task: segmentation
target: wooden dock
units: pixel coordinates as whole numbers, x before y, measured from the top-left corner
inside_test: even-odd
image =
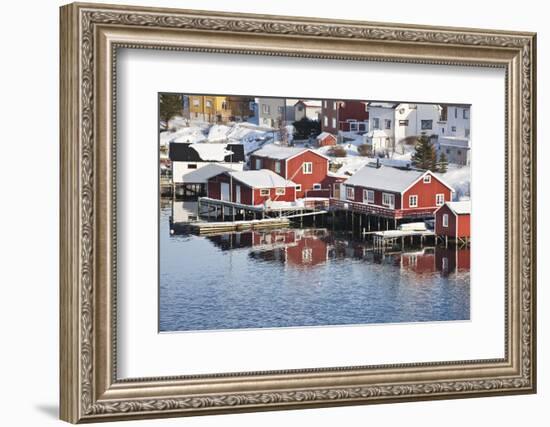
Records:
[[[404,247],[407,237],[412,245],[415,238],[419,238],[422,247],[426,238],[435,238],[435,232],[428,230],[388,230],[386,231],[380,231],[363,233],[373,235],[373,241],[374,247],[379,249],[392,248],[398,246]]]
[[[253,230],[274,228],[285,227],[289,226],[290,221],[286,218],[270,218],[251,220],[234,221],[212,222],[193,222],[188,224],[188,229],[192,232],[199,234],[206,234],[230,232],[234,231]]]

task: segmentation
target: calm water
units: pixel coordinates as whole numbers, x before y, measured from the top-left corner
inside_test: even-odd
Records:
[[[234,233],[208,237],[188,235],[170,235],[170,217],[172,210],[169,205],[161,207],[160,228],[160,331],[175,331],[357,324],[459,320],[466,320],[470,318],[469,249],[460,250],[439,248],[411,248],[401,252],[383,255],[372,251],[370,242],[362,240],[351,240],[347,234],[336,233],[326,229],[291,229]]]

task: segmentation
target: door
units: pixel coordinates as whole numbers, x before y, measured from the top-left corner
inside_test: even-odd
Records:
[[[221,200],[224,201],[230,201],[230,188],[228,183],[223,183],[222,181],[221,186]]]
[[[241,189],[240,185],[236,185],[235,189],[236,191],[235,199],[236,203],[241,203]]]

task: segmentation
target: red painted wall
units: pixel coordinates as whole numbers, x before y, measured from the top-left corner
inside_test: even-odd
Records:
[[[349,124],[346,123],[347,120],[355,120],[359,122],[367,121],[369,117],[368,113],[366,110],[365,104],[359,101],[339,101],[339,106],[335,111],[333,108],[333,101],[328,101],[326,109],[324,106],[324,101],[321,115],[322,130],[333,133],[337,133],[338,130],[349,131]],[[335,118],[338,122],[336,128],[332,127],[332,119]],[[327,126],[324,125],[324,116],[328,117]]]
[[[331,134],[326,136],[322,139],[318,140],[318,145],[319,147],[330,146],[335,146],[337,142],[335,136]]]
[[[306,191],[313,189],[313,185],[317,183],[321,184],[322,188],[328,172],[328,159],[325,158],[311,151],[307,151],[286,161],[286,178],[296,183],[301,185],[301,191],[297,192],[296,197],[301,198],[306,197]],[[302,164],[305,162],[312,162],[312,174],[303,174]]]
[[[305,236],[296,242],[296,244],[287,247],[287,258],[288,264],[302,266],[312,266],[324,263],[327,259],[327,243],[319,238],[312,236]]]
[[[409,203],[409,195],[418,195],[418,204],[417,208],[423,208],[436,207],[436,194],[444,194],[445,202],[451,201],[452,194],[451,190],[447,187],[433,175],[431,175],[431,183],[424,183],[422,179],[415,184],[403,194],[403,209],[416,209],[414,208],[410,208]]]
[[[456,221],[457,219],[455,215],[447,205],[445,205],[436,212],[435,219],[435,231],[437,235],[447,236],[452,237],[456,237]],[[443,214],[448,214],[449,219],[448,223],[448,227],[443,227]]]
[[[458,237],[470,237],[470,215],[468,214],[463,214],[458,216]]]
[[[273,201],[287,201],[291,202],[296,200],[296,192],[294,187],[285,187],[285,195],[276,195],[276,189],[274,188],[269,189],[270,192],[269,196],[261,196],[261,189],[254,189],[254,204],[256,205],[263,204],[266,200],[270,199]]]
[[[355,201],[359,203],[363,203],[363,190],[374,190],[374,201],[373,205],[382,206],[382,194],[387,193],[394,194],[395,205],[395,209],[401,209],[401,197],[400,193],[397,193],[385,191],[381,191],[374,189],[366,187],[354,186],[354,193]],[[347,201],[348,200],[346,196]]]

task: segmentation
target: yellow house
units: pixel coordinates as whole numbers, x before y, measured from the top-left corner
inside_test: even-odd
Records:
[[[210,122],[227,122],[232,114],[226,96],[201,96],[189,95],[189,110],[191,119],[198,119]]]

